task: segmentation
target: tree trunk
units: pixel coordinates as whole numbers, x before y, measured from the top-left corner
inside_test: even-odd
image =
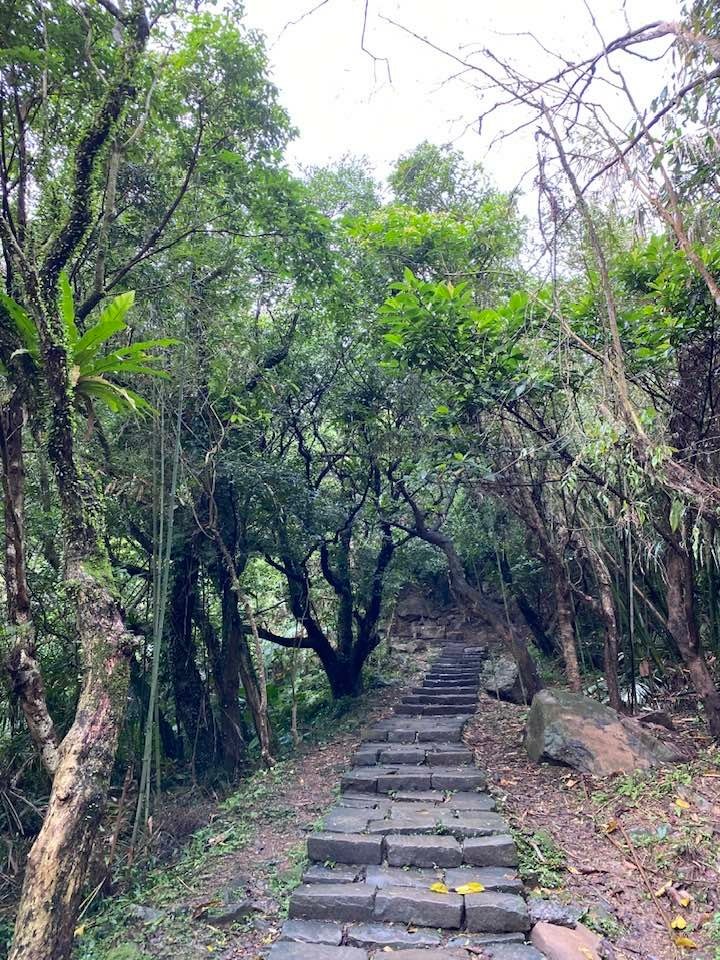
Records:
[[[542,618],[525,595],[515,584],[511,568],[505,553],[501,550],[500,557],[500,563],[502,575],[515,601],[533,636],[536,646],[545,656],[550,657],[555,656],[555,647],[552,639],[546,631]]]
[[[666,593],[668,613],[667,624],[690,676],[695,690],[703,703],[709,728],[715,740],[720,740],[720,696],[702,652],[695,607],[694,581],[691,557],[679,537],[675,537],[668,550],[666,558]]]
[[[558,630],[568,684],[571,690],[577,693],[581,692],[582,686],[577,650],[574,626],[574,618],[571,597],[571,590],[564,565],[560,563],[549,563],[550,567],[557,614]]]
[[[195,756],[199,767],[206,767],[213,762],[215,743],[211,725],[212,713],[206,689],[196,661],[197,650],[193,633],[193,618],[196,608],[199,571],[199,562],[195,538],[192,534],[184,537],[179,555],[175,561],[175,574],[170,601],[169,618],[170,648],[173,684],[178,721],[183,730],[189,746],[189,754]]]
[[[9,960],[63,960],[70,955],[77,912],[83,896],[86,872],[104,805],[113,765],[126,699],[129,671],[130,640],[111,591],[86,570],[86,564],[81,559],[71,558],[68,563],[67,580],[75,595],[84,666],[84,680],[73,724],[60,745],[53,786],[43,825],[28,857]]]
[[[588,598],[593,609],[603,622],[604,638],[603,668],[610,706],[620,712],[624,707],[620,694],[618,678],[618,660],[620,644],[620,633],[616,611],[613,590],[613,581],[607,565],[598,551],[584,536],[580,540],[586,557],[592,569],[598,588],[599,600]]]
[[[47,706],[44,686],[37,659],[34,642],[35,636],[27,580],[24,505],[25,479],[23,433],[25,413],[20,391],[16,389],[0,411],[0,457],[4,503],[5,557],[4,569],[8,620],[13,636],[13,642],[6,663],[13,694],[17,697],[32,739],[39,753],[44,766],[50,776],[54,775],[58,761],[58,736]]]

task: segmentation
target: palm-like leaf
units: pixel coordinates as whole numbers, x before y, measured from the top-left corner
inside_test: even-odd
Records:
[[[160,338],[138,342],[104,353],[103,348],[112,337],[127,330],[126,317],[134,302],[134,292],[130,291],[115,297],[104,309],[95,323],[80,336],[77,326],[74,300],[68,276],[63,272],[60,277],[58,307],[65,331],[70,369],[70,381],[76,397],[99,400],[115,411],[129,410],[135,412],[144,412],[152,409],[146,400],[133,390],[114,382],[114,378],[135,375],[168,378],[169,374],[155,366],[164,358],[153,351],[174,345],[177,341],[171,338]],[[40,342],[35,322],[14,299],[0,292],[0,305],[11,319],[23,351],[30,355],[36,363],[40,362]]]

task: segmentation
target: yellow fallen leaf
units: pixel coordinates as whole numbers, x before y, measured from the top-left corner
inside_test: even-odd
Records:
[[[681,907],[686,907],[690,905],[692,898],[689,894],[685,893],[678,896],[678,902]]]
[[[82,937],[85,932],[86,928],[86,924],[81,924],[74,929],[74,937]]]
[[[444,883],[440,882],[436,882],[429,887],[430,891],[437,893],[444,894],[448,894],[450,891],[448,887]]]
[[[685,935],[680,935],[674,938],[674,942],[676,946],[685,948],[686,949],[697,949],[697,945],[694,940],[689,937]]]
[[[571,865],[567,865],[567,869],[571,874],[576,876],[580,874],[580,871],[575,867]]]
[[[684,930],[687,925],[687,921],[680,915],[678,915],[671,921],[670,926],[671,928],[677,930]]]
[[[481,893],[485,891],[485,886],[479,882],[468,882],[468,883],[455,887],[454,890],[459,894],[464,894],[462,895]]]
[[[680,809],[685,810],[690,809],[691,805],[687,800],[681,797],[677,797],[675,800],[675,805]]]
[[[618,829],[618,823],[616,819],[612,817],[604,826],[604,831],[608,834],[612,833]]]
[[[660,897],[664,895],[672,885],[672,881],[667,881],[660,887],[655,891],[655,896]]]

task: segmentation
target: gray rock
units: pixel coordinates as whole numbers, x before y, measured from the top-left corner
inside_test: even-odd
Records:
[[[463,898],[456,894],[437,894],[430,891],[402,886],[378,890],[375,898],[374,917],[378,921],[403,923],[435,928],[458,929],[461,925],[463,910]]]
[[[281,940],[338,946],[341,944],[343,936],[343,927],[339,924],[321,921],[292,919],[284,922],[281,933]]]
[[[479,837],[502,833],[507,830],[507,823],[499,814],[492,812],[462,812],[457,817],[452,810],[439,813],[440,823],[446,831],[459,838]]]
[[[462,934],[447,941],[446,946],[449,948],[475,948],[480,947],[484,948],[491,945],[520,944],[525,944],[525,934],[520,932],[510,933]]]
[[[585,912],[585,908],[577,904],[560,902],[562,901],[531,897],[528,901],[528,910],[531,923],[546,922],[573,928]]]
[[[391,886],[407,886],[428,889],[430,885],[443,879],[442,870],[424,869],[407,869],[385,866],[368,866],[365,875],[365,882],[380,888],[385,888]]]
[[[482,670],[480,678],[481,684],[488,694],[500,699],[519,704],[525,704],[527,700],[521,683],[517,665],[511,657],[501,653],[497,653],[491,659],[487,660]]]
[[[358,878],[358,868],[338,866],[334,867],[328,867],[322,864],[312,864],[304,873],[302,879],[302,883],[354,883]]]
[[[465,926],[470,931],[496,932],[523,932],[530,929],[530,922],[525,900],[519,895],[486,891],[479,894],[470,894],[465,896]]]
[[[327,861],[350,864],[379,864],[382,860],[382,838],[378,836],[346,833],[315,833],[308,838],[307,845],[308,857],[312,860],[322,862]]]
[[[485,774],[475,768],[469,768],[433,767],[431,788],[436,790],[463,791],[468,791],[484,789],[487,784],[487,779]]]
[[[162,912],[156,909],[142,905],[133,904],[130,908],[130,914],[134,917],[146,923],[154,922],[162,918],[163,914]]]
[[[639,724],[634,723],[603,704],[580,695],[553,688],[540,691],[534,698],[527,720],[525,743],[528,754],[535,762],[544,759],[565,764],[585,773],[601,776],[647,768],[682,759],[679,752],[656,738]]]
[[[513,867],[517,865],[517,851],[511,835],[494,835],[489,837],[469,838],[463,842],[463,863],[479,866]]]
[[[411,835],[409,836],[391,836],[385,838],[385,849],[388,865],[393,866],[440,867],[458,867],[462,861],[462,851],[460,845],[453,837],[436,835]]]
[[[500,945],[486,947],[484,953],[493,960],[544,960],[544,955],[531,945]]]
[[[352,884],[305,884],[297,887],[291,896],[289,906],[289,918],[294,919],[308,919],[357,922],[368,920],[372,915],[375,896],[375,887],[364,883]]]
[[[286,941],[278,941],[272,947],[268,955],[268,960],[367,960],[368,956],[366,951],[357,948],[329,946],[325,945]]]
[[[360,809],[337,806],[330,811],[322,820],[322,831],[350,833],[359,833],[366,829],[371,816],[371,811],[367,809]]]
[[[351,925],[347,931],[347,943],[350,945],[385,951],[404,950],[411,947],[424,948],[431,948],[440,945],[441,941],[439,934],[431,930],[425,931],[421,930],[410,932],[403,927],[390,924],[374,923]]]
[[[207,923],[213,926],[222,927],[229,926],[244,919],[260,908],[251,901],[246,898],[242,898],[234,901],[229,901],[220,905],[210,907],[203,916],[203,920]]]

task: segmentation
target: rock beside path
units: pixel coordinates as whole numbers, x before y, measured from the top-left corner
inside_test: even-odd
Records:
[[[531,944],[548,960],[601,960],[601,951],[602,941],[600,937],[581,924],[572,929],[545,922],[539,922],[534,926],[531,936]]]
[[[548,760],[565,764],[584,773],[600,776],[646,769],[666,763],[676,762],[682,758],[678,751],[660,740],[636,722],[622,716],[610,708],[581,695],[553,688],[543,690],[534,697],[526,725],[525,743],[528,754],[533,761]]]
[[[520,705],[526,704],[527,699],[521,683],[517,665],[511,657],[498,651],[484,664],[480,679],[482,688],[491,696]]]

